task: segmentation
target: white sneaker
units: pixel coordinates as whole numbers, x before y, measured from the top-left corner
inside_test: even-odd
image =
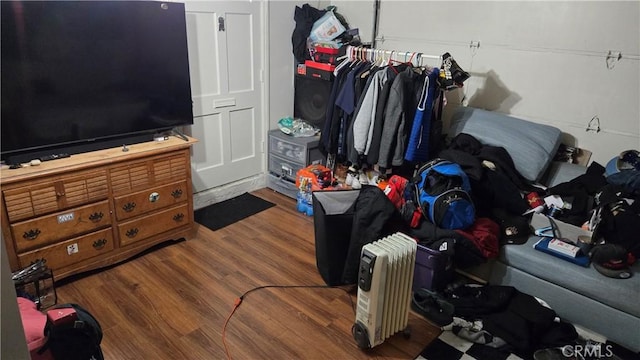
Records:
[[[367,176],[364,172],[360,172],[359,175],[359,181],[361,185],[365,185],[369,184],[369,180]]]
[[[362,187],[362,186],[358,178],[354,177],[353,181],[352,182],[351,187],[354,189],[361,189]]]
[[[352,172],[348,172],[345,180],[345,184],[348,186],[352,186],[353,182],[353,181],[355,178],[354,174]]]

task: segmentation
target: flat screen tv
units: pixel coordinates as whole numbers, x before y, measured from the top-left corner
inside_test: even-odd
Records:
[[[1,1],[1,157],[7,163],[24,162],[42,156],[64,153],[70,154],[134,142],[151,140],[154,133],[193,123],[184,3],[147,1]]]

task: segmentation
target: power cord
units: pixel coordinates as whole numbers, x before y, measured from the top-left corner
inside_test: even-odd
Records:
[[[325,285],[265,285],[252,288],[244,293],[239,297],[235,299],[233,307],[230,313],[226,319],[222,331],[222,340],[226,355],[227,359],[232,360],[232,357],[229,351],[228,346],[226,342],[226,329],[229,322],[235,312],[242,303],[245,297],[250,293],[259,290],[271,288],[317,288],[338,289],[343,291],[347,294],[350,301],[351,307],[355,316],[356,312],[355,305],[352,298],[349,293],[350,291],[347,289],[340,287]]]

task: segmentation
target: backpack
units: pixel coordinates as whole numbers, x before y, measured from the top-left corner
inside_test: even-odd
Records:
[[[471,189],[470,183],[466,174],[458,164],[442,159],[435,159],[420,167],[414,180],[416,188],[416,200],[420,207],[425,218],[440,228],[449,229],[463,229],[472,225],[475,220],[475,209],[470,195]]]
[[[103,334],[101,327],[95,317],[79,305],[75,304],[63,304],[54,307],[46,312],[48,318],[44,333],[49,337],[45,348],[49,349],[55,359],[74,360],[104,360],[100,345]]]
[[[593,216],[595,223],[592,238],[594,242],[590,254],[592,261],[599,264],[618,264],[622,267],[633,264],[640,256],[640,242],[637,235],[640,231],[640,195],[628,192],[623,187],[610,184],[606,184],[596,195],[594,200],[596,205]]]

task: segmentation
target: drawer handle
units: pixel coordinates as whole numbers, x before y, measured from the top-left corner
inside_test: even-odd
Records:
[[[126,204],[121,208],[126,212],[130,212],[133,211],[136,206],[135,202],[130,202]]]
[[[102,212],[97,212],[92,214],[89,217],[90,220],[95,223],[100,222],[104,215]]]
[[[66,193],[64,192],[56,192],[56,196],[57,198],[61,198],[66,196]]]
[[[156,192],[154,192],[149,195],[149,201],[153,203],[159,200],[160,194]]]
[[[184,192],[180,189],[175,189],[171,194],[171,196],[175,199],[177,199],[181,197],[183,193]]]
[[[97,250],[103,249],[107,242],[108,241],[104,238],[100,239],[99,239],[93,242],[93,247]]]
[[[184,218],[186,216],[182,213],[179,213],[173,216],[173,220],[177,222],[181,222]]]
[[[27,240],[35,240],[41,232],[40,230],[36,228],[37,229],[32,229],[28,231],[23,234],[23,238]]]
[[[138,233],[139,232],[138,228],[134,228],[132,229],[131,229],[126,232],[126,236],[130,238],[134,238]]]

